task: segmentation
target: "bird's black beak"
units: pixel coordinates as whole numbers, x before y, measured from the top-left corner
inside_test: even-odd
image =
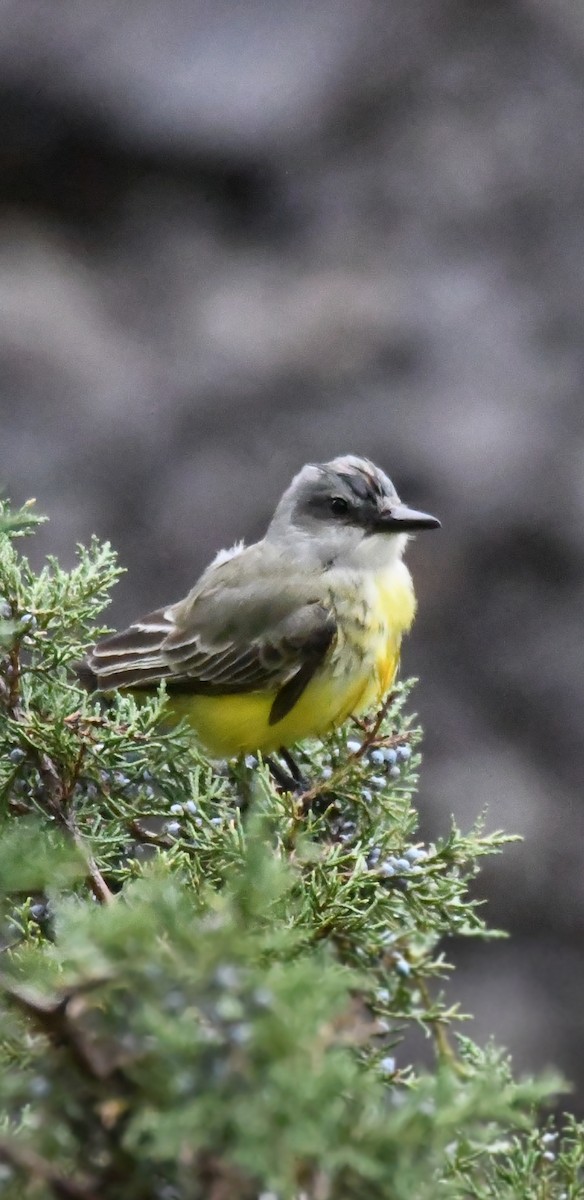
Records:
[[[398,502],[390,505],[378,512],[374,528],[378,532],[411,532],[426,529],[441,528],[441,522],[433,516],[410,508],[402,503]]]

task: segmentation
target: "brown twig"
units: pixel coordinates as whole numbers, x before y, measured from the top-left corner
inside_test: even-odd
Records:
[[[355,752],[354,759],[357,760],[365,755],[375,742],[382,724],[390,708],[396,693],[390,691],[386,696],[380,708],[377,713],[372,726],[366,731],[365,736],[359,750]]]
[[[74,814],[67,808],[71,785],[66,789],[51,758],[47,754],[36,752],[37,763],[47,802],[48,809],[71,839],[82,856],[87,868],[89,885],[96,899],[101,903],[109,903],[114,899],[114,895],[106,883],[78,828]],[[82,761],[83,754],[79,754],[78,763]]]
[[[72,791],[79,776],[85,753],[85,746],[81,744],[73,771],[67,785],[63,781],[51,757],[33,745],[28,744],[35,759],[43,789],[46,810],[73,841],[85,861],[89,885],[96,899],[101,903],[113,902],[114,896],[104,879],[78,828],[74,815],[67,807]],[[11,686],[7,687],[6,681],[0,678],[0,698],[4,703],[14,721],[26,728],[26,714],[20,703],[18,684],[20,672],[17,646],[10,653],[11,677]]]
[[[14,1139],[0,1136],[0,1160],[26,1172],[30,1176],[43,1180],[51,1189],[58,1200],[101,1200],[89,1180],[67,1178],[57,1167],[35,1151]]]
[[[174,845],[174,839],[169,835],[152,831],[142,827],[139,820],[135,819],[131,819],[128,823],[128,829],[136,838],[141,844],[157,846],[161,848],[167,849]]]
[[[304,792],[298,797],[297,802],[299,813],[303,815],[312,802],[324,791],[333,791],[336,786],[343,781],[352,768],[376,743],[379,731],[395,697],[396,692],[390,691],[385,698],[371,725],[353,718],[364,736],[359,749],[349,755],[343,764],[324,783],[320,781]],[[407,739],[408,734],[401,734],[401,740]]]
[[[101,903],[111,903],[115,899],[115,895],[108,886],[97,864],[76,824],[73,814],[69,814],[66,824],[66,828],[74,843],[84,859],[88,874],[89,885],[96,899]]]
[[[426,1018],[426,1023],[430,1029],[439,1061],[447,1064],[459,1074],[464,1074],[464,1069],[458,1058],[450,1040],[443,1022],[438,1018]],[[417,981],[418,990],[424,1003],[429,1010],[432,1006],[432,999],[426,982],[422,979]]]

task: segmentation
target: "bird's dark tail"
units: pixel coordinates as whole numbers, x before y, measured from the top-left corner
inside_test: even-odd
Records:
[[[72,669],[79,682],[88,692],[92,692],[98,689],[99,685],[97,676],[90,666],[87,660],[79,660],[72,664]]]

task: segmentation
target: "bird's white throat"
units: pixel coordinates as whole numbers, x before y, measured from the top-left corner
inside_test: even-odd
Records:
[[[388,570],[401,560],[409,539],[407,534],[397,534],[377,533],[362,538],[344,554],[339,557],[338,565],[354,570],[372,571],[376,572]]]

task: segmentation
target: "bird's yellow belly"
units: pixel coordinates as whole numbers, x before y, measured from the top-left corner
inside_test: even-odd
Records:
[[[310,737],[320,736],[344,722],[350,715],[362,713],[380,702],[391,686],[397,669],[402,635],[410,626],[415,610],[415,602],[409,572],[404,569],[372,580],[367,589],[335,602],[339,631],[337,644],[288,714],[274,725],[269,725],[269,716],[276,692],[226,695],[184,695],[172,697],[169,705],[176,718],[185,717],[192,726],[205,749],[214,757],[228,757],[257,750],[265,753]]]
[[[321,735],[345,719],[354,711],[361,710],[361,696],[369,681],[366,677],[350,681],[350,687],[332,678],[319,676],[314,678],[290,712],[274,725],[269,725],[269,716],[276,693],[254,693],[217,696],[180,697],[179,702],[171,701],[172,710],[178,716],[185,716],[195,730],[200,741],[213,757],[228,757],[257,750],[267,753],[283,745],[288,746],[307,737]]]

